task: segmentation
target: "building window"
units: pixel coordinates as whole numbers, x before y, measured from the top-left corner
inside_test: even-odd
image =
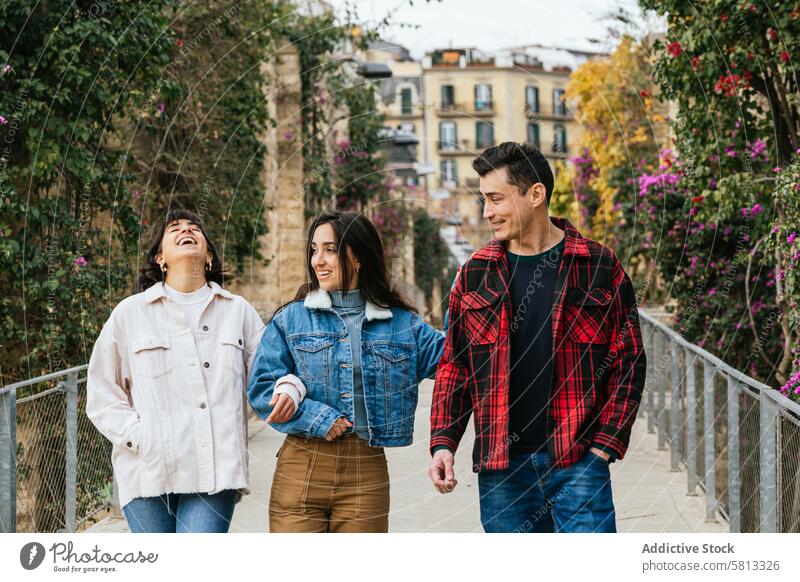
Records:
[[[441,183],[443,187],[455,188],[457,185],[457,171],[456,160],[452,159],[448,159],[440,161]]]
[[[527,126],[527,143],[534,146],[538,149],[541,147],[540,142],[540,127],[538,123],[530,122]]]
[[[455,105],[454,92],[454,85],[441,85],[441,109],[453,109]]]
[[[475,111],[492,111],[492,89],[490,84],[475,84]]]
[[[567,153],[567,135],[565,126],[560,124],[554,125],[553,145],[552,143],[554,153]]]
[[[400,93],[401,109],[401,114],[407,115],[412,113],[412,90],[409,88],[403,88]]]
[[[553,89],[553,111],[554,115],[562,116],[566,116],[567,114],[566,104],[563,99],[565,93],[565,89]]]
[[[442,122],[439,126],[439,150],[455,150],[457,146],[457,137],[456,126],[454,122]]]
[[[476,149],[483,149],[494,145],[494,127],[493,122],[478,121],[476,124]]]
[[[525,92],[526,111],[534,113],[539,113],[539,89],[534,86],[527,86]]]

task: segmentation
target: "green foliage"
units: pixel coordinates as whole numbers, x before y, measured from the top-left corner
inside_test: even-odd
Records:
[[[414,210],[412,215],[414,223],[414,260],[416,285],[425,293],[426,300],[430,303],[432,299],[434,286],[440,284],[444,281],[443,275],[448,266],[449,260],[449,252],[445,242],[441,238],[439,233],[441,226],[439,221],[429,216],[424,209],[419,208]]]
[[[129,155],[116,139],[139,94],[154,90],[174,42],[168,26],[173,3],[123,2],[92,11],[88,2],[54,1],[45,5],[29,0],[0,5],[0,103],[2,156],[0,166],[0,289],[0,349],[4,354],[3,378],[28,377],[85,361],[109,308],[132,285],[131,255],[136,249],[138,222],[130,190]]]
[[[768,381],[786,382],[791,362],[790,348],[796,343],[788,321],[792,302],[776,292],[776,258],[764,248],[774,220],[782,210],[772,191],[777,167],[785,165],[800,145],[800,115],[797,80],[790,68],[788,54],[797,53],[800,37],[800,15],[793,3],[781,2],[766,13],[752,2],[714,0],[700,4],[661,0],[640,4],[668,17],[667,40],[656,43],[657,57],[653,70],[663,98],[678,106],[674,130],[678,161],[675,168],[662,168],[644,177],[648,208],[643,216],[654,217],[643,225],[653,233],[659,267],[677,305],[676,321],[690,340],[703,343],[739,369]]]

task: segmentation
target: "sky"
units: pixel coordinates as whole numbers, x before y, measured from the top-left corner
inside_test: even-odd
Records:
[[[447,0],[435,1],[413,0],[413,6],[409,6],[409,0],[326,0],[337,11],[343,11],[347,5],[355,8],[359,21],[376,22],[394,11],[393,24],[382,36],[387,39],[402,44],[411,50],[413,57],[420,58],[426,52],[435,48],[458,47],[475,47],[489,52],[506,47],[533,44],[592,50],[609,50],[616,44],[607,32],[609,24],[602,17],[622,6],[636,15],[640,14],[636,0]],[[661,29],[657,18],[639,19],[636,31]],[[600,45],[588,42],[592,38],[602,40]]]

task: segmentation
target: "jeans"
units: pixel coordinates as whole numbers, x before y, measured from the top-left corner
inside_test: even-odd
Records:
[[[213,495],[205,493],[179,494],[167,494],[156,497],[137,498],[126,504],[123,510],[132,533],[227,533],[229,529],[237,494],[236,490],[226,490]]]
[[[576,463],[566,468],[553,468],[547,452],[531,453],[515,453],[511,452],[508,469],[497,471],[483,471],[479,473],[480,508],[482,525],[487,533],[570,532],[616,532],[615,517],[608,462],[589,451]]]

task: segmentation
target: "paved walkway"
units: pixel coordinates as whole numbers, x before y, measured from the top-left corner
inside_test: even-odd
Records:
[[[443,496],[435,492],[426,475],[429,458],[427,447],[432,380],[421,384],[420,404],[417,411],[415,441],[410,447],[387,450],[391,481],[391,501],[390,532],[480,532],[477,478],[471,471],[471,446],[475,435],[470,427],[456,456],[456,469],[458,484],[454,492]],[[705,523],[704,497],[686,495],[686,471],[670,472],[669,451],[658,451],[656,435],[646,434],[646,419],[640,418],[635,425],[626,459],[611,465],[612,483],[617,514],[617,527],[620,532],[675,533],[698,532],[727,532],[727,524],[721,519],[716,523]],[[271,480],[275,467],[277,451],[284,436],[257,420],[250,424],[251,494],[238,503],[231,528],[231,532],[262,532],[267,530],[267,510]],[[89,529],[93,532],[116,532],[127,531],[125,519],[111,516]]]

